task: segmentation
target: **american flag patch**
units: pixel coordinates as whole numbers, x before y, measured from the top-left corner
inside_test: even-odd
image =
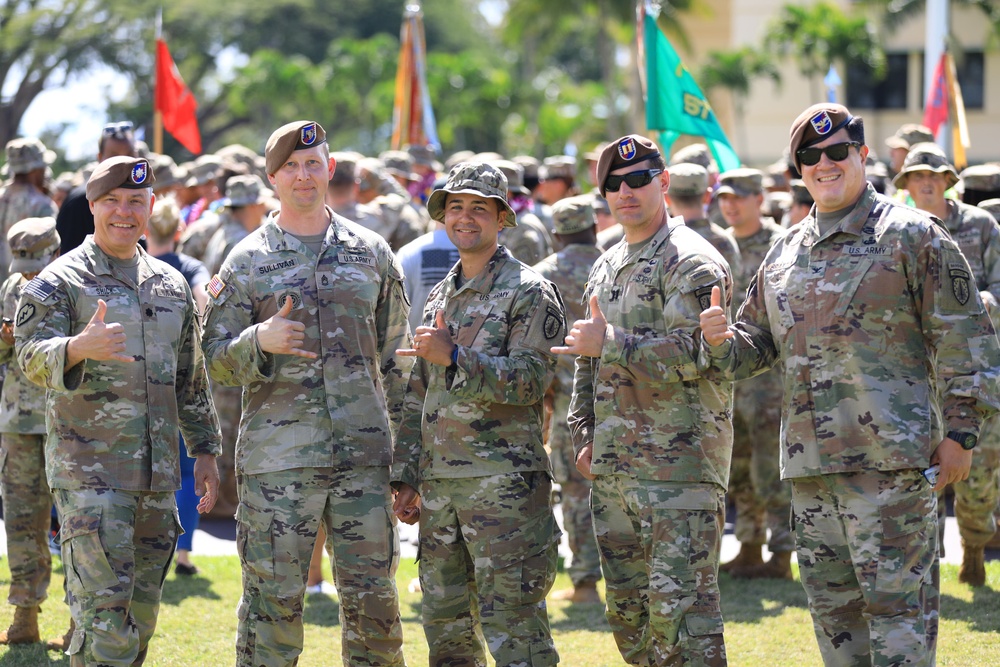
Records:
[[[226,285],[219,277],[216,273],[207,284],[207,290],[213,298],[218,298],[219,295],[226,286]]]

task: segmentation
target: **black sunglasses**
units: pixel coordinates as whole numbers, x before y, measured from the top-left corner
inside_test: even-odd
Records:
[[[631,189],[635,189],[643,187],[651,183],[655,176],[663,173],[663,169],[648,169],[628,173],[623,175],[609,175],[606,179],[604,185],[606,191],[616,192],[620,189],[622,182],[626,182]]]
[[[801,149],[796,151],[796,156],[801,164],[807,166],[812,166],[818,163],[824,153],[833,161],[838,162],[845,160],[849,153],[850,147],[861,147],[861,142],[851,141],[829,145],[821,148],[812,147]]]

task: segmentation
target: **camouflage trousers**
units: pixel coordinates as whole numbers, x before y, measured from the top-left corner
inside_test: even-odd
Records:
[[[52,502],[52,498],[45,475],[44,450],[45,434],[26,434],[4,433],[0,437],[0,486],[2,490],[4,517],[11,580],[8,602],[14,606],[34,607],[46,600],[52,567],[48,541]]]
[[[484,477],[426,480],[421,483],[422,510],[420,525],[419,573],[423,596],[422,621],[429,649],[430,667],[487,667],[486,647],[500,667],[544,667],[557,664],[559,660],[549,627],[545,597],[554,583],[560,533],[551,508],[551,481],[546,471],[536,471]]]
[[[979,444],[973,451],[973,458],[968,479],[953,484],[955,515],[964,548],[978,548],[990,541],[997,530],[996,515],[1000,501],[1000,419],[992,418],[983,424]],[[944,516],[939,516],[940,524],[939,537],[943,538]],[[939,504],[942,512],[944,508],[943,498],[939,497]]]
[[[918,469],[897,471],[832,474],[792,479],[793,515],[801,580],[806,591],[821,654],[826,667],[868,665],[877,667],[902,665],[931,666],[935,664],[939,601],[939,564],[937,552],[937,498]]]
[[[237,545],[243,570],[243,593],[239,604],[236,649],[238,667],[290,667],[297,664],[303,645],[303,605],[309,565],[321,520],[327,532],[327,550],[333,560],[333,577],[339,594],[343,665],[358,666],[403,666],[402,631],[395,577],[399,554],[398,536],[394,527],[388,467],[360,467],[351,469],[305,468],[239,476],[240,503],[237,512]]]
[[[559,430],[554,424],[549,438],[550,458],[555,479],[561,486],[561,506],[563,521],[572,558],[567,571],[575,587],[587,583],[595,583],[601,579],[600,557],[594,533],[592,513],[590,502],[591,482],[582,476],[575,466],[575,454],[567,425]]]
[[[61,519],[62,552],[70,607],[76,629],[69,648],[71,667],[126,667],[143,664],[156,625],[162,588],[181,528],[177,514],[174,492],[146,492],[103,489],[64,490],[55,488],[54,494]]]
[[[766,544],[771,552],[791,552],[795,547],[790,525],[790,482],[781,480],[779,457],[781,411],[781,397],[762,392],[752,400],[746,391],[737,389],[733,421],[734,439],[728,494],[736,509],[735,536],[741,544]]]
[[[712,484],[684,483],[641,480],[625,475],[601,475],[593,482],[592,501],[595,527],[606,581],[607,617],[621,654],[627,664],[647,666],[683,665],[716,666],[727,664],[718,582],[719,554],[724,524],[724,490]]]

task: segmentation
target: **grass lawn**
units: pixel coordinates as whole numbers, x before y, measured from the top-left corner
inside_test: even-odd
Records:
[[[165,585],[159,623],[145,664],[149,667],[211,667],[232,665],[234,660],[235,612],[240,592],[239,562],[236,557],[195,557],[202,575],[180,579],[171,573]],[[722,593],[729,661],[733,667],[783,666],[798,667],[821,665],[803,590],[797,581],[736,581],[723,574]],[[943,590],[938,665],[958,667],[995,666],[1000,664],[1000,560],[988,563],[988,588],[975,590],[957,582],[957,566],[942,566]],[[602,667],[622,664],[603,616],[603,606],[575,607],[567,603],[549,602],[550,621],[563,665],[570,667]],[[298,667],[339,667],[340,632],[337,603],[327,599],[308,598],[305,614],[305,646]],[[406,657],[411,667],[426,665],[426,646],[419,620],[420,595],[407,592],[407,585],[416,575],[416,564],[401,564],[398,580],[401,593]],[[0,647],[0,667],[69,666],[68,658],[36,646]],[[53,578],[50,597],[40,618],[43,639],[59,636],[68,627],[69,611],[61,601],[62,570],[60,564]],[[13,607],[0,604],[0,628],[7,628],[13,615]],[[5,557],[0,564],[0,587],[6,596],[9,574]],[[554,591],[569,586],[568,576],[560,573]]]

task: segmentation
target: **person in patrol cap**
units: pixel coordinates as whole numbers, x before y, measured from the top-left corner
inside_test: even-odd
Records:
[[[500,232],[499,242],[517,259],[529,265],[534,265],[549,255],[552,251],[553,241],[550,231],[534,212],[534,202],[528,189],[523,186],[523,166],[512,161],[498,159],[490,162],[504,173],[508,184],[507,201],[517,218],[517,225],[513,227],[506,227]]]
[[[623,659],[630,664],[726,664],[718,576],[718,559],[724,524],[724,503],[732,445],[732,382],[703,378],[688,351],[696,348],[697,315],[708,302],[713,287],[722,287],[728,301],[733,290],[730,269],[717,250],[679,218],[668,216],[665,199],[670,183],[664,159],[655,143],[643,136],[627,135],[607,144],[598,162],[597,184],[624,232],[624,239],[597,259],[583,295],[588,316],[573,323],[563,346],[553,347],[553,352],[578,356],[569,418],[578,470],[593,481],[591,503],[606,585],[606,615]]]
[[[35,137],[12,139],[5,146],[6,164],[11,180],[0,188],[0,232],[4,238],[15,223],[27,218],[57,216],[57,205],[46,193],[44,185],[46,169],[55,159],[55,154],[46,148],[42,142]],[[0,243],[0,282],[6,279],[11,258],[10,249],[8,243]]]
[[[10,628],[0,632],[0,644],[19,644],[34,643],[40,640],[37,618],[51,579],[51,559],[48,536],[53,499],[45,475],[45,389],[27,380],[16,363],[10,364],[14,354],[14,320],[19,296],[25,285],[59,254],[60,242],[53,217],[26,218],[14,224],[6,235],[13,256],[9,277],[0,288],[0,315],[4,319],[0,331],[0,363],[7,367],[0,398],[0,454],[5,462],[0,469],[0,492],[2,492],[7,551],[11,575],[8,602],[16,607]]]
[[[564,309],[557,289],[498,244],[500,229],[515,225],[515,214],[506,200],[509,185],[502,171],[488,163],[464,162],[453,168],[443,188],[435,189],[427,200],[431,218],[442,222],[461,259],[427,297],[422,325],[415,330],[414,345],[399,353],[417,359],[410,377],[393,463],[393,485],[398,489],[394,509],[400,519],[411,524],[419,519],[420,581],[424,593],[422,619],[432,665],[485,665],[487,649],[498,665],[554,665],[558,663],[544,600],[554,581],[560,532],[552,510],[550,466],[542,439],[543,395],[553,377],[556,361],[548,348],[565,335]]]
[[[313,120],[298,120],[276,129],[266,142],[265,167],[282,207],[234,247],[209,283],[204,346],[210,374],[217,383],[244,387],[241,424],[235,451],[240,494],[237,518],[244,586],[238,613],[236,664],[241,667],[275,667],[296,664],[302,649],[303,603],[310,559],[321,521],[325,527],[341,609],[342,663],[403,666],[402,635],[395,572],[399,559],[398,542],[390,513],[389,467],[410,361],[395,351],[410,345],[401,269],[384,238],[334,213],[324,201],[335,168],[323,127]]]
[[[576,172],[577,162],[575,157],[564,155],[546,157],[539,169],[539,185],[535,196],[543,203],[550,206],[562,199],[577,194],[576,181]]]
[[[192,458],[200,512],[209,511],[217,498],[219,477],[215,459],[221,449],[200,343],[199,313],[182,273],[148,254],[137,243],[145,231],[154,201],[152,169],[147,159],[119,156],[101,162],[85,185],[95,223],[94,231],[81,245],[48,265],[22,289],[15,322],[16,355],[25,377],[47,389],[46,475],[62,522],[60,531],[67,592],[76,629],[67,649],[73,664],[126,666],[144,663],[155,628],[163,585],[180,530],[176,520],[175,492],[179,487],[178,441],[181,435]]]
[[[561,486],[561,508],[571,556],[567,569],[573,588],[554,592],[549,599],[580,604],[601,604],[601,599],[596,587],[601,578],[600,556],[594,533],[590,502],[591,482],[576,468],[573,444],[567,418],[573,388],[574,358],[569,355],[560,355],[555,376],[546,395],[546,407],[550,412],[547,445],[554,478]],[[562,248],[532,267],[557,286],[566,306],[568,319],[580,319],[586,316],[586,305],[582,298],[591,269],[601,253],[596,244],[596,218],[593,206],[594,195],[586,194],[562,199],[551,208],[557,240]]]
[[[1000,164],[994,163],[990,163],[968,167],[959,174],[962,185],[962,202],[971,205],[977,205],[986,200],[1000,197]]]
[[[876,193],[865,178],[866,147],[863,120],[840,104],[822,103],[807,108],[792,123],[788,148],[815,202],[812,213],[769,249],[732,327],[716,296],[700,318],[702,341],[698,367],[734,380],[754,376],[781,362],[784,385],[781,436],[781,476],[792,481],[792,508],[800,578],[806,591],[820,652],[826,664],[935,664],[939,606],[936,490],[967,477],[982,423],[997,413],[1000,347],[968,263],[946,229],[929,216]],[[941,421],[931,417],[940,407]]]
[[[696,231],[716,248],[727,262],[734,276],[741,272],[742,263],[739,247],[734,239],[720,226],[708,220],[707,213],[707,205],[711,198],[708,171],[703,167],[694,163],[680,163],[668,168],[670,179],[666,200],[670,215],[683,217],[686,225]]]

